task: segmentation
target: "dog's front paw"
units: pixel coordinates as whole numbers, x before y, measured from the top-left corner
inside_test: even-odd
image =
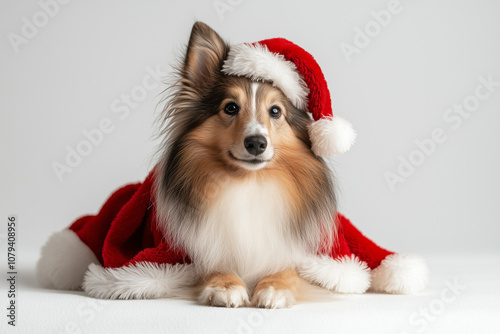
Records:
[[[220,286],[206,286],[201,293],[199,297],[200,303],[214,306],[227,307],[237,307],[244,306],[249,304],[249,300],[248,293],[245,287],[240,285],[233,285],[228,287]]]
[[[272,286],[256,291],[253,296],[252,300],[252,304],[257,307],[264,308],[282,308],[289,307],[295,304],[295,299],[293,294],[291,290],[285,289],[281,289],[277,290]]]

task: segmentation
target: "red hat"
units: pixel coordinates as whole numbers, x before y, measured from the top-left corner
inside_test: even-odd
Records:
[[[356,134],[349,122],[333,114],[330,93],[323,73],[312,55],[297,45],[283,38],[274,38],[250,44],[240,44],[231,46],[228,56],[224,63],[222,73],[247,77],[253,80],[268,81],[284,93],[296,108],[309,112],[314,120],[309,127],[309,133],[312,144],[312,151],[319,156],[333,156],[347,152],[355,140]]]

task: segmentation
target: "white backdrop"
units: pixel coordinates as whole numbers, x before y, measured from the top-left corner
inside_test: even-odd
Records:
[[[339,182],[342,212],[375,241],[390,249],[423,252],[480,252],[500,250],[500,179],[498,175],[500,168],[500,3],[494,0],[446,1],[415,0],[312,1],[219,0],[213,1],[42,1],[1,1],[0,6],[0,219],[6,222],[9,214],[18,214],[20,252],[38,249],[51,233],[65,227],[81,214],[96,212],[113,190],[124,184],[142,180],[155,162],[150,159],[157,143],[153,140],[155,112],[164,86],[158,83],[158,72],[165,74],[183,49],[195,19],[204,21],[233,43],[248,42],[279,36],[290,39],[312,53],[321,65],[331,89],[335,113],[351,121],[358,132],[357,142],[350,152],[333,160]],[[71,149],[86,153],[85,157],[66,160]],[[61,176],[53,170],[58,163]]]

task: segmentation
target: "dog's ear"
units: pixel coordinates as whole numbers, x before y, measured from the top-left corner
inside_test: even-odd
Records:
[[[196,22],[193,26],[191,33],[184,63],[184,77],[197,89],[201,90],[214,80],[220,75],[224,59],[227,57],[228,47],[218,34],[211,28],[207,25],[201,22]]]

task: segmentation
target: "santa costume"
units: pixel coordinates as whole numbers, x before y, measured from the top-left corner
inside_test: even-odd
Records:
[[[37,270],[38,280],[42,286],[63,289],[76,289],[82,287],[89,295],[101,298],[154,298],[175,296],[186,287],[196,284],[198,278],[195,267],[183,250],[171,245],[159,229],[156,215],[154,186],[156,174],[154,169],[143,182],[124,186],[112,194],[96,215],[83,216],[64,230],[53,235],[43,248]],[[281,89],[294,106],[309,113],[312,119],[309,131],[313,152],[320,157],[333,156],[347,151],[355,140],[355,134],[350,123],[333,114],[330,95],[325,78],[318,64],[308,52],[288,40],[277,38],[250,44],[232,45],[221,70],[228,75],[244,76],[257,81],[266,81]],[[307,258],[297,268],[300,275],[309,282],[339,293],[362,293],[368,290],[391,293],[417,293],[425,287],[427,280],[427,270],[424,261],[416,255],[394,253],[378,246],[364,235],[343,215],[338,214],[335,218],[336,239],[333,246],[327,252]]]

